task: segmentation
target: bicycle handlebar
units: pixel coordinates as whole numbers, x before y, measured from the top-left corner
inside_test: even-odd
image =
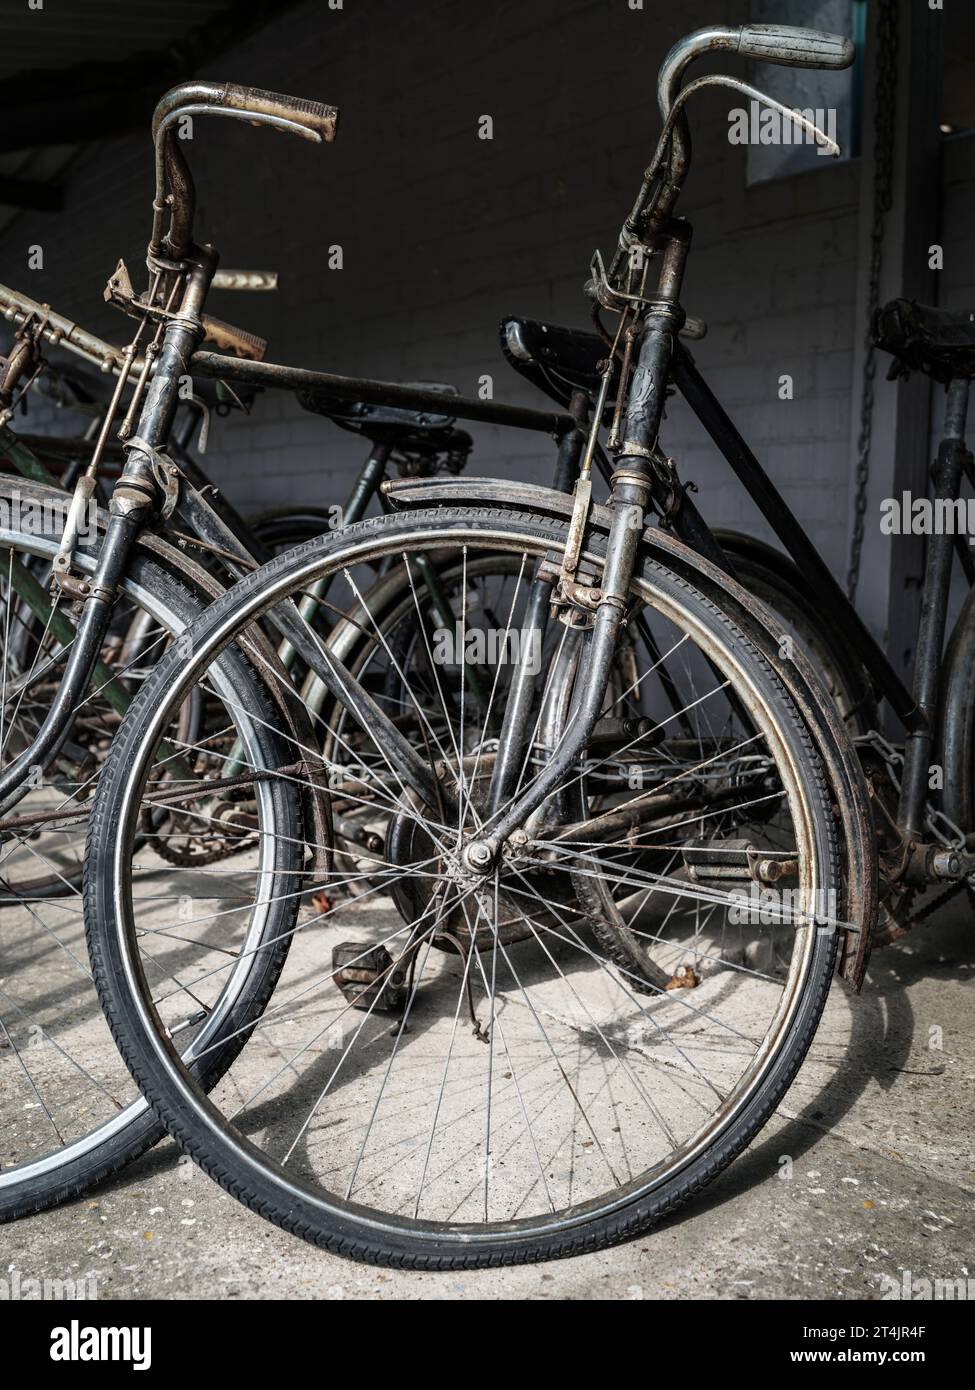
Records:
[[[162,218],[168,206],[170,213],[170,224],[165,239],[166,248],[172,259],[179,259],[190,245],[195,204],[195,191],[192,176],[174,137],[174,126],[179,119],[199,115],[219,115],[266,125],[320,143],[334,140],[338,116],[336,108],[322,103],[228,83],[197,81],[181,84],[169,90],[157,104],[152,121],[152,133],[156,154],[156,193],[152,234],[149,247],[150,256],[159,257],[163,249]]]
[[[318,142],[330,143],[334,138],[338,116],[336,108],[322,103],[231,83],[197,81],[178,85],[167,92],[155,107],[152,123],[153,140],[157,139],[163,126],[177,117],[181,110],[188,107],[205,108],[212,114],[223,114],[260,123],[272,124]]]
[[[756,60],[797,67],[825,69],[845,69],[854,62],[855,48],[852,41],[843,36],[807,28],[778,25],[746,25],[740,27],[737,53]]]
[[[840,69],[848,67],[855,59],[855,45],[843,36],[810,29],[779,25],[746,25],[742,26],[711,26],[699,29],[678,40],[665,57],[658,73],[657,91],[660,114],[665,126],[669,122],[685,70],[695,58],[712,51],[731,52],[760,61],[805,68]],[[673,123],[667,186],[661,197],[661,214],[666,216],[676,200],[690,164],[691,152],[690,132],[686,114],[681,110]]]
[[[224,269],[216,270],[211,280],[211,288],[236,291],[267,292],[276,290],[278,285],[278,276],[276,271],[257,271]]]
[[[809,68],[842,69],[851,65],[855,56],[855,45],[844,36],[811,29],[780,25],[746,25],[742,26],[712,26],[696,30],[677,41],[665,57],[658,74],[658,101],[662,118],[667,121],[684,72],[691,61],[709,51],[733,52],[752,59],[783,65]]]

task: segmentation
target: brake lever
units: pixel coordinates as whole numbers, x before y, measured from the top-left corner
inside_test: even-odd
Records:
[[[673,105],[671,116],[675,116],[691,94],[706,86],[723,85],[735,90],[776,110],[815,138],[816,143],[824,147],[831,157],[838,158],[842,152],[837,142],[799,110],[788,106],[744,81],[725,74],[712,74],[696,79],[681,90]],[[668,125],[672,130],[672,122],[669,118]]]
[[[209,438],[211,414],[209,407],[205,400],[194,393],[190,399],[200,412],[201,421],[197,449],[201,455],[205,454]]]

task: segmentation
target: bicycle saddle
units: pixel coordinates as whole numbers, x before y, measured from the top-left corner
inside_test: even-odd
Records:
[[[395,439],[410,431],[429,442],[437,432],[447,435],[453,432],[454,417],[446,412],[433,414],[397,406],[371,404],[347,397],[311,391],[299,391],[296,396],[301,406],[310,412],[327,416],[340,426],[362,434],[371,439]],[[443,383],[423,382],[412,382],[403,384],[443,393],[447,397],[458,394],[455,387]]]
[[[975,319],[971,314],[957,313],[903,299],[894,299],[876,311],[872,327],[873,342],[878,347],[892,354],[895,359],[888,374],[891,378],[908,375],[911,370],[922,371],[945,385],[953,379],[975,377]]]
[[[568,406],[573,389],[583,389],[591,398],[597,394],[601,383],[598,367],[609,355],[609,349],[597,334],[525,318],[511,316],[503,319],[500,326],[501,345],[506,360],[521,374],[562,405]]]

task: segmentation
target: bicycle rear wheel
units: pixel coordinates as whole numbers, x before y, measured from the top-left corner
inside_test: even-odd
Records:
[[[519,778],[528,786],[564,734],[574,687],[588,679],[585,632],[557,625],[544,662],[524,621],[537,563],[565,547],[564,523],[517,513],[447,509],[372,520],[283,556],[238,585],[194,625],[191,657],[173,654],[154,672],[124,725],[100,783],[89,848],[85,919],[100,996],[126,1059],[170,1133],[225,1187],[273,1222],[333,1251],[373,1261],[447,1268],[543,1259],[601,1246],[646,1226],[699,1190],[745,1146],[777,1106],[813,1037],[834,968],[840,863],[827,784],[808,729],[776,672],[714,600],[646,556],[633,583],[631,614],[651,625],[653,646],[632,685],[613,697],[584,757],[489,873],[472,875],[462,850],[490,817],[487,794],[497,755],[495,701],[508,701],[513,663],[537,658],[534,708]],[[318,723],[334,786],[361,802],[373,843],[369,901],[340,899],[342,873],[326,888],[329,904],[304,902],[292,952],[272,1002],[225,1080],[207,1098],[167,1039],[170,1018],[185,1015],[185,1001],[154,987],[143,962],[140,934],[168,926],[133,890],[132,847],[163,739],[190,687],[214,688],[229,651],[279,604],[331,576],[331,596],[370,615],[355,575],[383,558],[401,563],[415,590],[413,632],[426,633],[425,602],[415,580],[420,556],[449,552],[462,571],[488,552],[508,554],[508,590],[492,607],[498,627],[476,634],[491,671],[487,707],[469,697],[467,613],[439,652],[421,636],[413,664],[377,624],[373,656],[394,671],[404,696],[397,723],[441,789],[420,794],[399,778],[373,714],[353,701]],[[597,585],[603,550],[594,536],[584,557]],[[163,865],[153,887],[166,893]]]
[[[820,613],[803,590],[798,572],[786,557],[751,537],[729,531],[718,531],[717,538],[734,566],[735,575],[741,584],[779,617],[784,627],[783,635],[796,641],[809,659],[836,706],[851,737],[864,734],[877,725],[877,711],[869,677],[852,652],[845,650],[828,624],[828,615]]]

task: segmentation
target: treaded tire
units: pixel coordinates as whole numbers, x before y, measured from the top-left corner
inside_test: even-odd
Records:
[[[374,1211],[317,1196],[315,1190],[281,1170],[269,1173],[270,1161],[227,1125],[218,1109],[202,1094],[188,1089],[171,1047],[145,1024],[137,1001],[123,984],[126,970],[125,925],[115,918],[112,839],[122,811],[126,783],[137,760],[139,737],[156,704],[165,702],[167,686],[185,672],[185,663],[173,655],[156,668],[123,725],[102,778],[91,824],[86,863],[86,917],[90,954],[106,1017],[129,1068],[154,1110],[181,1148],[229,1193],[274,1224],[334,1254],[388,1266],[432,1270],[454,1270],[525,1263],[575,1255],[614,1244],[645,1230],[702,1190],[747,1146],[779,1105],[812,1042],[830,986],[838,942],[834,931],[817,931],[810,952],[808,972],[782,1044],[763,1077],[720,1138],[653,1190],[621,1198],[606,1215],[575,1211],[513,1224],[503,1232],[431,1225],[423,1237]],[[708,596],[648,556],[638,566],[638,575],[694,613],[695,618],[725,639],[775,714],[777,730],[799,768],[819,865],[818,887],[841,899],[840,858],[826,777],[810,734],[777,673],[748,637],[717,607],[720,589]],[[356,540],[376,540],[381,531],[402,537],[424,526],[531,538],[557,550],[564,542],[566,527],[550,518],[502,510],[445,507],[366,520],[336,536],[323,537],[278,558],[246,578],[208,610],[194,631],[196,649],[241,605],[309,560]],[[587,553],[598,558],[603,550],[600,537],[587,537]]]
[[[0,1223],[30,1215],[84,1194],[97,1184],[113,1176],[165,1137],[165,1127],[141,1098],[124,1109],[125,1125],[94,1147],[48,1171],[17,1179],[17,1167],[0,1172]],[[190,589],[163,567],[136,550],[131,559],[129,575],[143,587],[165,597],[165,602],[188,625],[202,610]],[[287,956],[290,939],[286,935],[262,960],[230,1018],[229,1032],[262,1015]],[[221,1048],[214,1047],[199,1067],[200,1084],[209,1090],[230,1066],[246,1042],[246,1031]],[[289,834],[300,841],[302,820],[298,796],[287,789],[277,798],[280,814],[289,818]],[[277,717],[269,702],[263,697],[262,713],[270,720]],[[241,681],[249,680],[250,666],[245,671],[243,659],[238,657]],[[275,735],[268,733],[269,756],[279,756],[272,745]],[[294,849],[295,868],[300,868],[300,848]],[[69,1148],[81,1148],[85,1140],[79,1140]],[[275,936],[280,932],[280,923],[271,930]],[[249,682],[257,690],[256,678]]]

